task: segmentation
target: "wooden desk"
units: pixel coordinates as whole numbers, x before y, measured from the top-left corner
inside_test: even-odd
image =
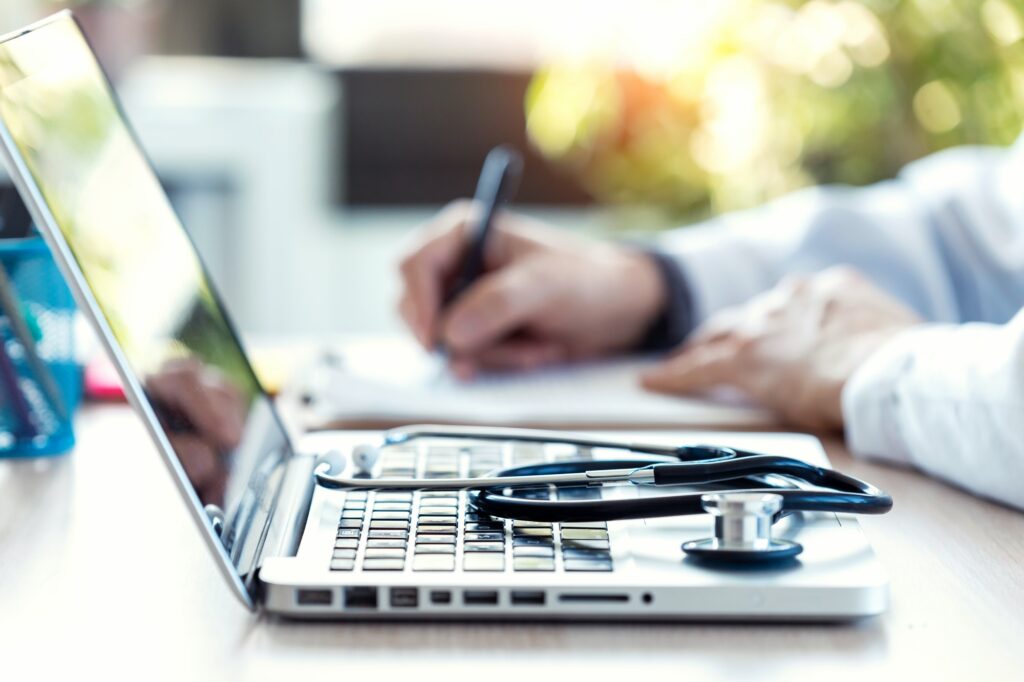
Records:
[[[180,679],[354,680],[358,675],[451,680],[523,679],[616,680],[671,678],[676,680],[807,679],[1020,679],[1024,674],[1024,515],[983,501],[916,474],[852,460],[837,440],[827,443],[833,462],[888,489],[897,503],[892,515],[863,521],[892,578],[892,608],[885,616],[850,626],[778,625],[773,626],[678,624],[579,625],[565,624],[365,625],[293,623],[247,613],[227,591],[140,422],[126,407],[89,407],[79,418],[80,445],[71,456],[49,461],[0,461],[0,679]]]

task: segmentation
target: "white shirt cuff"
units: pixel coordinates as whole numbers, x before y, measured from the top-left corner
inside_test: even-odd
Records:
[[[901,402],[900,386],[913,369],[915,361],[915,350],[922,341],[921,336],[934,332],[939,325],[926,325],[900,333],[869,357],[847,382],[841,396],[847,446],[853,455],[871,457],[908,465],[913,464],[910,450],[900,420]]]

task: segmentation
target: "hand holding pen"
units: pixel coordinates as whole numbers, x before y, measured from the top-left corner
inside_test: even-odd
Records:
[[[399,312],[422,345],[429,350],[445,349],[453,372],[466,379],[483,369],[526,370],[563,361],[589,358],[628,349],[642,339],[664,305],[665,291],[658,269],[646,254],[623,246],[586,239],[504,211],[493,210],[488,223],[486,208],[493,202],[458,201],[448,206],[427,226],[419,243],[401,262],[403,290]],[[478,198],[486,192],[487,163],[478,188]]]

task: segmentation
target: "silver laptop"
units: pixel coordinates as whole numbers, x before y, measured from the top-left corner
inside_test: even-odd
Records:
[[[128,125],[109,85],[71,14],[63,13],[0,40],[0,137],[6,164],[86,313],[116,363],[133,405],[145,422],[229,586],[247,607],[300,618],[379,619],[646,619],[843,620],[881,613],[887,606],[888,580],[853,516],[807,513],[784,529],[806,546],[798,562],[767,570],[716,570],[682,559],[681,542],[710,535],[710,519],[701,516],[624,522],[537,524],[490,517],[469,505],[464,493],[344,492],[315,487],[312,472],[318,455],[335,451],[345,463],[356,445],[379,443],[379,434],[369,432],[317,433],[294,445],[255,374],[213,286]],[[440,477],[482,474],[501,466],[606,453],[527,444],[433,440],[382,449],[374,474]],[[808,436],[785,434],[676,434],[643,434],[649,440],[718,442],[826,463],[819,442]],[[586,489],[566,495],[632,494],[621,490]]]

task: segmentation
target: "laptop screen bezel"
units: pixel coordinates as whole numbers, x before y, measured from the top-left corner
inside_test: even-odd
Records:
[[[80,309],[87,317],[107,351],[121,379],[129,403],[140,416],[189,508],[192,516],[236,597],[250,610],[256,608],[258,590],[256,572],[260,557],[258,552],[252,569],[246,577],[237,569],[206,513],[159,420],[146,397],[142,384],[120,346],[56,220],[4,121],[0,117],[0,149],[14,185],[21,195],[46,242]],[[238,333],[191,235],[182,228],[195,254],[216,306],[222,311],[229,332],[242,351],[245,362],[256,381],[260,395],[267,403],[290,457],[294,452],[290,436],[275,406],[253,370]],[[67,9],[17,31],[0,36],[0,44],[7,43],[60,22],[70,21],[82,36],[95,60],[95,51],[74,15]],[[127,116],[109,76],[96,58],[103,82],[123,125],[151,171],[153,166]],[[262,525],[249,531],[263,542],[273,518],[273,510]]]

